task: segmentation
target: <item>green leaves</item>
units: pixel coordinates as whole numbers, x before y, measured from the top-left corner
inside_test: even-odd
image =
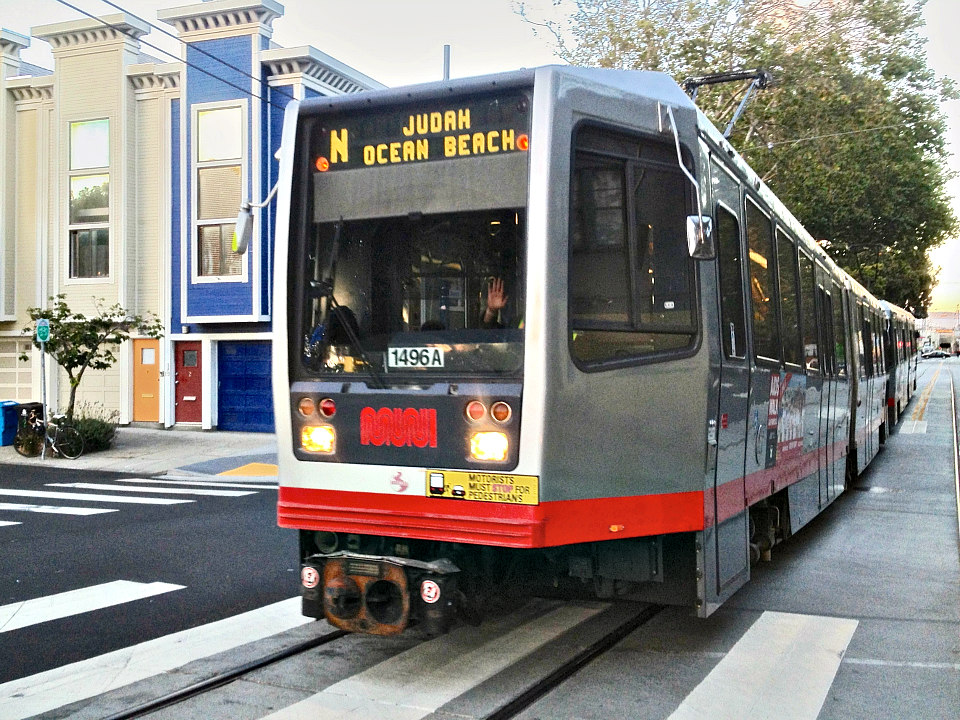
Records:
[[[96,314],[90,318],[82,313],[70,311],[65,295],[61,294],[50,298],[51,304],[48,308],[30,307],[27,312],[34,324],[23,328],[23,333],[33,336],[33,346],[40,347],[34,334],[36,320],[43,318],[50,322],[50,336],[45,345],[46,352],[67,374],[70,384],[70,394],[66,414],[72,419],[77,390],[86,369],[101,370],[112,367],[117,361],[116,349],[132,336],[158,338],[163,334],[161,320],[151,312],[144,315],[131,315],[119,304],[107,305],[103,299],[94,299]]]
[[[958,229],[945,187],[950,174],[946,164],[945,120],[939,106],[943,99],[957,96],[953,84],[936,78],[928,66],[921,35],[923,0],[837,0],[804,4],[791,0],[577,0],[567,23],[543,22],[556,38],[558,55],[571,64],[664,71],[678,80],[720,71],[761,67],[774,73],[774,87],[758,92],[733,130],[731,141],[817,240],[829,240],[834,258],[872,292],[925,316],[935,278],[926,253]],[[720,129],[727,125],[746,87],[728,84],[702,88],[696,102]]]

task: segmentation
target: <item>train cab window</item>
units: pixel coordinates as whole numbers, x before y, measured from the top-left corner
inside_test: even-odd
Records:
[[[672,144],[655,142],[585,124],[577,130],[571,188],[571,225],[569,275],[569,319],[572,356],[579,366],[595,366],[691,348],[695,339],[696,319],[693,284],[693,264],[686,247],[685,225],[688,206],[687,183],[677,164],[676,152]]]
[[[780,356],[780,339],[777,316],[777,302],[776,265],[773,248],[773,233],[770,219],[762,212],[758,206],[748,199],[746,203],[746,229],[748,246],[750,294],[752,303],[754,353],[759,357],[778,360]]]
[[[814,371],[819,370],[819,350],[816,309],[814,293],[816,286],[813,261],[801,252],[799,258],[801,290],[800,298],[801,308],[803,345],[806,369]]]
[[[746,342],[742,270],[740,234],[739,223],[734,215],[722,207],[717,208],[717,234],[719,261],[721,314],[721,333],[724,353],[727,357],[743,359],[746,355]]]
[[[803,356],[798,297],[799,298],[797,251],[792,239],[778,229],[776,233],[780,301],[782,317],[784,361],[803,366]]]
[[[833,284],[833,296],[834,300],[833,305],[833,340],[836,369],[838,377],[846,377],[846,334],[844,330],[843,296],[840,288],[837,284]]]

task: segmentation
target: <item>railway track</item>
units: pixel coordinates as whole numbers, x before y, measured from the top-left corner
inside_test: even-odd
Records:
[[[629,603],[594,604],[598,608],[595,614],[542,644],[519,661],[478,682],[444,704],[444,711],[458,716],[489,720],[506,720],[517,716],[658,614],[663,608],[657,605]],[[132,720],[145,717],[203,717],[216,704],[229,697],[231,684],[244,679],[250,679],[259,671],[278,666],[319,649],[321,657],[314,659],[318,674],[322,674],[323,656],[328,651],[331,656],[349,655],[352,650],[343,644],[349,639],[358,637],[339,631],[332,631],[245,663],[239,664],[193,684],[107,716],[104,720]],[[448,665],[451,678],[458,674],[456,634],[425,640],[409,650],[422,649],[428,642],[434,646],[433,654],[450,658]],[[563,605],[557,602],[533,601],[549,612]],[[276,718],[306,716],[291,708],[288,716],[286,709],[277,711]],[[519,627],[537,618],[540,609],[528,609],[523,614],[529,616]],[[354,675],[377,676],[375,666],[366,668]],[[486,642],[496,645],[501,639],[493,630]],[[390,671],[383,671],[385,683],[395,679]],[[399,660],[406,651],[402,651],[381,665]],[[290,663],[290,668],[303,667],[303,657],[299,663]],[[482,636],[486,628],[482,626],[476,630]],[[442,677],[435,684],[448,685]],[[470,649],[463,649],[464,656],[470,654]],[[367,637],[365,643],[376,642]]]

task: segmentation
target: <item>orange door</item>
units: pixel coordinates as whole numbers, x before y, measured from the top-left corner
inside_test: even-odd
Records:
[[[134,391],[133,420],[139,422],[159,422],[159,340],[155,339],[134,340],[134,368],[133,387]]]

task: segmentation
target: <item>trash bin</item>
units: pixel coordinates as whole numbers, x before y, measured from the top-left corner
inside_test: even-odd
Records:
[[[15,401],[0,401],[0,445],[11,445],[17,430],[20,405]]]
[[[25,412],[28,417],[32,409],[43,415],[43,403],[38,402],[18,403],[10,401],[3,401],[0,405],[0,414],[2,414],[3,419],[1,424],[2,428],[2,444],[7,445],[12,444],[18,428],[21,415]]]

